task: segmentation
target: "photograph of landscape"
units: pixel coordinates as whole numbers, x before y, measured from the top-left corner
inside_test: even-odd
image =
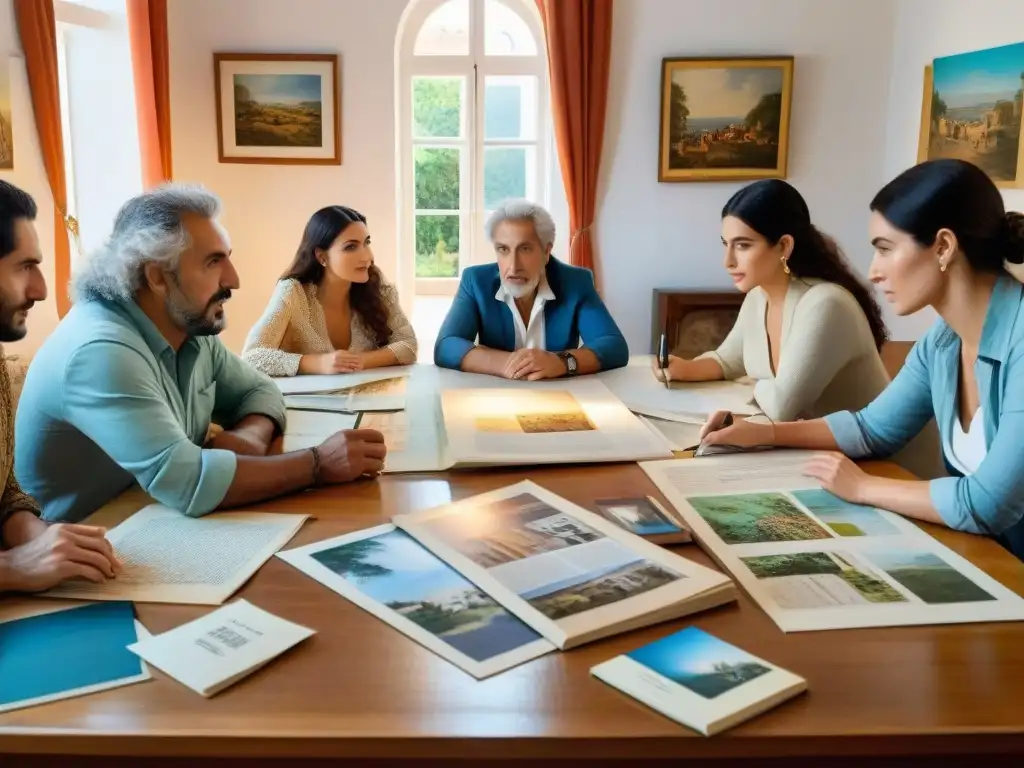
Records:
[[[828,532],[795,505],[783,493],[768,492],[702,497],[691,497],[686,500],[726,544],[744,544],[777,541],[796,541],[832,538]]]
[[[865,556],[870,562],[927,604],[939,604],[986,601],[996,599],[937,555],[929,552],[878,548],[867,552]]]
[[[745,652],[695,627],[688,628],[630,652],[626,656],[665,678],[707,699],[712,699],[741,685],[773,671]]]
[[[740,558],[768,591],[772,598],[781,608],[792,609],[816,608],[843,605],[908,602],[900,592],[886,582],[872,574],[866,567],[859,567],[852,555],[830,552],[768,555]]]
[[[524,493],[510,498],[459,507],[458,511],[431,519],[422,524],[426,532],[441,539],[445,544],[484,568],[491,568],[506,563],[603,539],[603,534],[530,494]]]
[[[323,146],[322,95],[322,76],[315,74],[234,74],[234,94],[235,144],[240,147],[305,147],[319,148]]]
[[[595,505],[603,515],[625,529],[638,535],[651,535],[677,532],[681,529],[663,515],[648,498],[643,497],[596,500]]]
[[[932,94],[930,106],[927,159],[954,158],[966,160],[982,168],[995,182],[1022,182],[1017,177],[1022,127],[1022,107],[1024,103],[1024,42],[937,58],[933,61]]]
[[[666,59],[663,63],[661,177],[663,181],[682,180],[693,176],[695,171],[714,169],[727,178],[743,178],[749,175],[784,175],[793,60],[708,60]]]
[[[539,635],[402,531],[397,530],[312,553],[312,558],[357,587],[361,592],[391,609],[475,661],[485,661],[540,639]]]
[[[479,413],[475,420],[476,430],[480,432],[521,433],[529,434],[592,431],[597,429],[571,392],[546,390],[534,392],[517,391],[511,396],[486,400],[488,405],[493,407],[491,412]]]
[[[900,535],[900,530],[885,518],[875,509],[847,502],[822,489],[809,489],[790,492],[794,497],[837,535],[845,537],[878,536]]]

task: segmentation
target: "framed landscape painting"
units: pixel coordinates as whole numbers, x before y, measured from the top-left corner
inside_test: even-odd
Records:
[[[794,57],[746,57],[741,58],[665,58],[662,62],[662,83],[659,155],[659,181],[668,182],[786,178]]]
[[[14,157],[12,103],[10,66],[5,58],[0,58],[0,170],[12,170],[14,166]]]
[[[1024,188],[1024,149],[1022,139],[1022,108],[1024,104],[1024,42],[936,58],[925,71],[925,91],[922,106],[922,124],[918,159],[955,158],[966,160],[982,168],[997,185],[1004,188]]]
[[[341,150],[340,81],[338,56],[333,54],[272,54],[218,53],[214,55],[219,161],[226,163],[299,164],[341,165]]]

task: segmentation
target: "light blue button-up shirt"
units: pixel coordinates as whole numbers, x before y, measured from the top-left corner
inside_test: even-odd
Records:
[[[945,458],[951,476],[930,481],[930,500],[946,524],[953,529],[993,536],[1020,558],[1024,559],[1024,308],[1024,286],[1008,274],[997,281],[987,311],[974,371],[983,414],[986,454],[976,472],[965,477]],[[882,394],[858,413],[838,412],[825,418],[841,450],[852,458],[890,455],[914,437],[934,415],[939,426],[944,457],[951,455],[952,428],[959,411],[960,337],[940,319],[912,349],[902,370]]]
[[[154,499],[189,516],[202,516],[218,507],[234,479],[237,455],[227,450],[202,449],[211,421],[229,427],[249,414],[264,414],[284,429],[285,409],[282,395],[271,379],[245,364],[213,336],[191,338],[176,352],[136,303],[93,300],[76,304],[36,354],[28,371],[16,418],[16,473],[23,487],[41,503],[45,520],[77,523],[136,482]]]

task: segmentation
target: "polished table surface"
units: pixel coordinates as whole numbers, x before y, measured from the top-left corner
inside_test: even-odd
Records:
[[[318,631],[315,636],[213,699],[204,699],[153,669],[153,681],[0,715],[0,765],[5,754],[228,756],[234,757],[331,756],[354,758],[360,765],[370,758],[465,758],[469,760],[526,757],[618,758],[824,756],[1024,752],[1024,623],[994,623],[783,634],[743,593],[737,603],[541,658],[480,682],[275,557],[238,594],[256,605]],[[809,692],[721,735],[703,738],[589,676],[590,666],[692,624],[808,678]],[[602,497],[658,492],[638,466],[628,464],[464,472],[425,476],[397,475],[275,500],[252,509],[315,514],[290,543],[289,548],[388,521],[391,515],[437,505],[529,478],[585,507]],[[924,525],[929,532],[1017,593],[1024,594],[1024,566],[992,541]],[[207,613],[210,607],[137,604],[138,617],[151,632],[160,633]],[[695,544],[674,550],[705,565],[712,562]],[[871,472],[899,474],[890,464],[866,465]]]

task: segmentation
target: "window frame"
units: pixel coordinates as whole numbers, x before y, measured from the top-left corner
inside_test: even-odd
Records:
[[[402,30],[399,48],[396,99],[397,133],[399,145],[398,212],[399,271],[408,269],[417,295],[454,295],[463,269],[474,264],[490,262],[493,257],[483,232],[486,215],[484,196],[484,158],[487,147],[526,147],[535,149],[532,167],[527,169],[527,179],[534,178],[536,201],[549,206],[550,177],[547,171],[550,151],[551,116],[546,45],[542,22],[535,5],[527,0],[498,0],[523,20],[533,36],[537,49],[537,55],[485,55],[485,0],[469,0],[469,54],[450,56],[414,54],[416,38],[429,16],[449,0],[421,0],[411,7]],[[432,212],[415,208],[414,149],[421,146],[460,147],[459,219],[460,225],[459,274],[452,278],[421,278],[416,276],[415,229],[417,215]],[[485,139],[485,88],[488,76],[534,76],[537,83],[535,124],[532,139]],[[463,77],[463,101],[461,105],[462,135],[459,140],[413,138],[412,82],[417,77]]]

